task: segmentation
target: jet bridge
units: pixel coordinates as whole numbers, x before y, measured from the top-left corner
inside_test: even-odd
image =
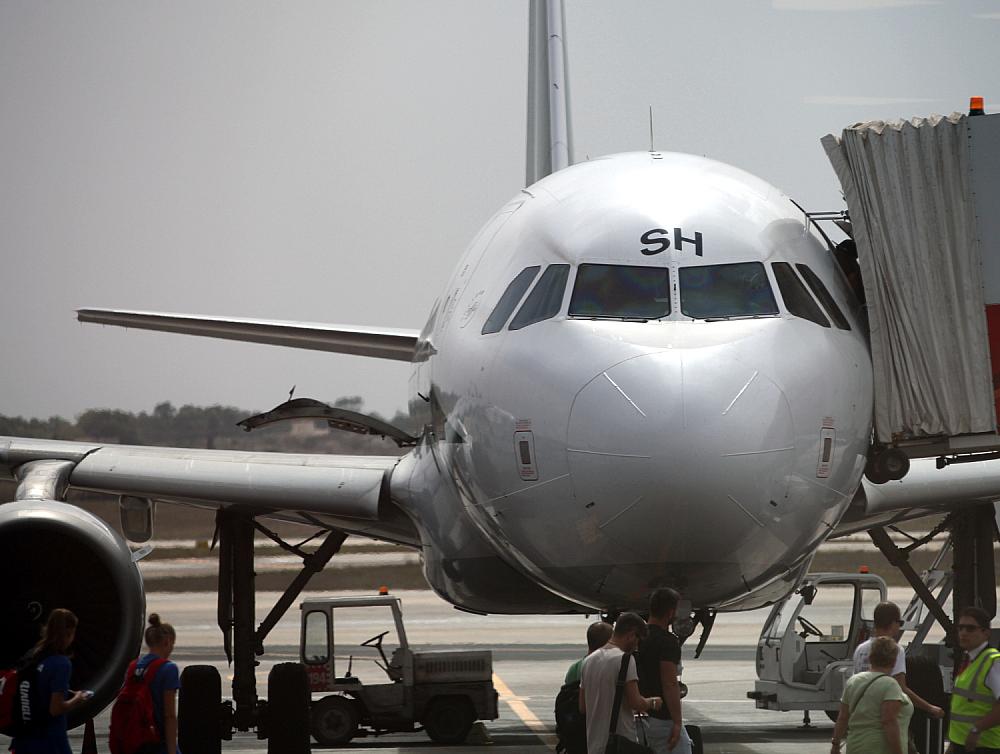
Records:
[[[875,483],[901,478],[909,467],[909,458],[937,457],[939,467],[958,462],[999,458],[1000,370],[1000,115],[953,114],[904,121],[859,123],[844,130],[839,138],[828,135],[821,140],[844,190],[865,296],[870,329],[875,391],[875,441],[867,475]]]

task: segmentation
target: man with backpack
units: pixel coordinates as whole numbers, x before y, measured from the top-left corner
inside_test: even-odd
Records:
[[[580,670],[585,657],[577,660],[568,669],[562,686],[556,698],[555,707],[556,730],[559,741],[555,750],[561,754],[586,754],[586,716],[579,711]],[[610,640],[612,633],[612,625],[599,620],[587,627],[588,656],[605,645]]]

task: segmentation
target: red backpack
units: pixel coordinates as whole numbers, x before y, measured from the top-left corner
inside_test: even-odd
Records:
[[[109,736],[109,745],[111,754],[134,754],[146,745],[158,743],[162,740],[162,735],[156,726],[150,685],[157,671],[168,660],[156,658],[143,668],[138,668],[138,659],[129,664],[124,685],[112,707]]]

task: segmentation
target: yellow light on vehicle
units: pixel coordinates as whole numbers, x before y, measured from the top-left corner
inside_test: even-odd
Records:
[[[985,114],[984,107],[984,98],[981,96],[972,96],[970,98],[969,115],[980,115]]]
[[[859,573],[864,574],[868,574],[870,571],[868,566],[866,565],[861,565],[859,568]]]
[[[387,586],[383,585],[381,587],[380,585],[378,592],[380,596],[384,596],[389,594],[389,590]]]

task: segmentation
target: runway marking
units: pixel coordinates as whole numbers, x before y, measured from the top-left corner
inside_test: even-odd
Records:
[[[554,750],[557,742],[557,737],[530,709],[524,702],[522,697],[516,696],[500,677],[494,673],[492,681],[501,698],[518,717],[549,749]]]

